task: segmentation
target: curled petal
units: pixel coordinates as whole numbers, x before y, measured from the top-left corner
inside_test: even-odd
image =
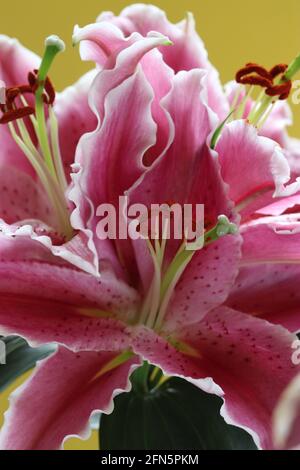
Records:
[[[65,441],[70,437],[78,436],[82,439],[88,439],[91,433],[88,422],[93,412],[111,413],[113,409],[113,400],[115,396],[122,392],[130,390],[129,375],[139,364],[139,360],[133,357],[121,364],[110,369],[113,360],[117,359],[120,353],[103,352],[99,353],[87,352],[76,354],[60,346],[56,354],[39,364],[33,376],[10,396],[10,408],[5,417],[5,423],[0,434],[0,448],[6,450],[56,450],[62,448]]]

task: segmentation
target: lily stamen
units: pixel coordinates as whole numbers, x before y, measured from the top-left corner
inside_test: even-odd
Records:
[[[292,78],[300,69],[300,55],[289,66],[281,63],[276,65],[269,70],[258,64],[254,63],[248,63],[236,73],[236,82],[243,86],[250,85],[251,87],[240,103],[241,90],[238,90],[234,102],[232,114],[232,119],[239,119],[244,117],[247,102],[250,97],[255,86],[263,88],[262,92],[254,103],[251,110],[245,118],[248,123],[252,124],[258,128],[264,124],[269,116],[277,100],[285,100],[289,97],[292,87]],[[235,105],[239,103],[237,109]]]
[[[6,103],[0,107],[3,114],[0,120],[0,124],[8,124],[13,138],[33,167],[46,192],[49,200],[57,216],[57,227],[66,240],[70,239],[73,234],[65,194],[67,183],[60,151],[58,133],[58,123],[52,107],[55,100],[55,90],[48,76],[49,69],[56,55],[64,49],[64,44],[57,36],[51,36],[46,41],[46,50],[39,70],[35,70],[28,73],[28,84],[18,86],[6,90]],[[23,118],[30,117],[38,141],[39,147],[34,143]],[[35,108],[27,104],[24,94],[29,93],[35,97]],[[47,106],[49,118],[46,121],[45,107]],[[50,130],[50,137],[48,133],[48,121]]]
[[[140,322],[151,328],[158,330],[160,329],[166,314],[173,293],[184,272],[198,250],[216,241],[223,236],[236,233],[237,229],[236,225],[230,222],[225,215],[220,215],[215,226],[205,231],[204,235],[202,236],[192,244],[186,240],[183,241],[172,261],[167,268],[164,265],[164,254],[166,246],[166,241],[164,241],[164,248],[162,253],[162,245],[159,244],[160,250],[157,244],[152,245],[151,241],[147,239],[149,252],[153,261],[154,271],[153,279],[144,303],[140,317]]]

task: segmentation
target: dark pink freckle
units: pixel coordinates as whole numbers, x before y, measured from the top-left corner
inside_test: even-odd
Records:
[[[229,355],[233,355],[233,351],[232,350],[228,350],[230,351],[227,351],[228,356]]]
[[[216,261],[220,260],[220,257],[218,256],[216,257],[215,258]]]
[[[244,362],[249,363],[251,362],[251,359],[249,357],[245,357],[247,358],[244,358]]]
[[[280,366],[277,366],[278,371],[279,370],[282,370],[282,366],[278,365]]]

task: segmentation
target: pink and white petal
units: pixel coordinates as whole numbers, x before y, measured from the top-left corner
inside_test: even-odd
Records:
[[[94,61],[101,69],[109,61],[110,65],[113,65],[113,60],[111,58],[116,56],[117,52],[127,47],[131,44],[131,40],[127,39],[119,28],[109,22],[103,22],[99,23],[90,24],[82,28],[75,26],[73,34],[73,45],[80,43],[80,55],[82,60],[87,61]]]
[[[234,284],[238,274],[239,266],[238,262],[241,255],[241,238],[238,236],[227,235],[211,245],[198,251],[186,269],[176,287],[168,309],[165,321],[165,328],[174,330],[189,324],[197,323],[212,309],[222,304],[228,297]]]
[[[106,245],[104,249],[106,254],[111,252],[110,258],[113,265],[118,264],[114,257],[114,251],[108,247],[112,243],[107,241],[103,243],[96,236],[97,219],[95,212],[99,205],[103,203],[109,203],[118,206],[120,196],[124,195],[125,191],[130,188],[145,170],[143,158],[148,149],[156,143],[156,131],[157,127],[152,117],[153,91],[141,69],[132,70],[133,75],[128,71],[125,60],[122,66],[118,66],[112,71],[102,71],[94,81],[92,96],[93,109],[99,120],[98,128],[92,133],[87,135],[82,138],[77,149],[76,161],[79,163],[86,162],[88,157],[89,163],[84,165],[78,182],[80,186],[76,199],[72,198],[76,206],[77,226],[90,231],[94,236],[94,241],[101,259],[102,246]],[[119,78],[115,82],[117,86],[105,94],[114,82],[114,78],[111,74],[102,75],[107,72],[111,72]],[[149,42],[143,48],[144,54],[149,48]],[[151,38],[152,48],[158,40]],[[142,56],[140,45],[137,51]],[[100,116],[104,111],[103,120]],[[125,70],[121,69],[124,64]]]
[[[261,317],[275,324],[281,325],[293,332],[300,332],[300,311],[299,307],[300,297],[299,289],[300,275],[300,266],[293,264],[260,264],[241,268],[235,284],[226,303],[228,306],[254,316]]]
[[[113,401],[116,395],[130,390],[129,375],[139,364],[139,360],[135,357],[105,373],[105,368],[119,354],[108,352],[84,352],[76,354],[60,346],[56,354],[39,364],[36,371],[31,378],[11,395],[9,411],[5,414],[5,422],[0,435],[0,448],[7,450],[55,450],[61,448],[68,437],[78,436],[82,439],[86,439],[90,436],[89,419],[94,411],[99,411],[109,414],[113,409]]]
[[[24,47],[15,39],[10,38],[4,35],[0,35],[0,80],[4,81],[7,88],[14,86],[26,84],[27,80],[28,72],[39,67],[40,62],[40,58],[32,52]],[[0,125],[0,139],[1,143],[0,160],[0,169],[2,165],[9,165],[14,166],[20,170],[24,171],[31,175],[34,175],[32,168],[17,145],[12,138],[7,125]],[[30,102],[30,97],[27,98]]]
[[[205,220],[212,226],[216,223],[218,215],[224,214],[234,219],[231,203],[228,199],[225,186],[221,178],[218,163],[207,142],[216,122],[205,102],[205,90],[206,72],[197,70],[187,72],[180,72],[175,76],[173,89],[161,103],[171,117],[174,124],[175,134],[174,141],[168,152],[143,174],[140,180],[128,193],[131,204],[143,204],[150,208],[152,204],[163,204],[170,200],[180,204],[205,204]],[[229,237],[203,250],[199,250],[185,272],[176,290],[168,318],[170,322],[188,322],[198,321],[201,316],[225,299],[237,274],[237,264],[240,254],[238,237]],[[144,244],[140,242],[134,243],[141,276],[144,280],[144,285],[148,286],[153,268],[153,264],[150,257],[146,257]],[[165,258],[165,263],[170,262],[181,242],[168,241]],[[192,311],[188,307],[197,301],[197,308]],[[195,310],[199,313],[199,317],[195,318]],[[218,267],[222,266],[222,275]],[[197,293],[201,292],[201,298]]]
[[[20,240],[20,243],[26,244],[32,242],[39,244],[46,248],[50,256],[57,257],[55,263],[59,264],[63,261],[79,269],[96,277],[100,277],[99,270],[99,260],[93,243],[85,232],[77,234],[69,241],[65,242],[64,238],[50,226],[43,224],[40,220],[28,220],[30,221],[19,222],[13,225],[9,225],[0,219],[0,236],[12,240]]]
[[[118,85],[134,72],[139,62],[147,79],[153,90],[154,96],[152,107],[152,116],[157,125],[157,139],[156,143],[145,156],[145,160],[149,165],[160,155],[169,144],[170,138],[170,125],[168,117],[160,105],[160,100],[170,91],[174,74],[172,69],[166,65],[160,52],[151,49],[160,45],[170,44],[167,38],[156,34],[143,37],[136,31],[126,39],[120,30],[111,23],[101,22],[81,28],[75,28],[73,39],[76,43],[80,41],[81,55],[84,60],[93,60],[103,69],[102,82],[102,89],[98,87],[96,98],[91,98],[91,102],[97,100],[100,119],[103,119],[104,104],[100,107],[100,102],[104,102],[104,98],[108,91]],[[119,74],[115,73],[119,69]]]
[[[279,216],[285,213],[295,213],[300,212],[300,194],[296,194],[296,195],[280,199],[264,207],[260,208],[256,211],[258,215],[275,216]]]
[[[173,43],[172,48],[161,48],[164,60],[176,73],[183,70],[191,70],[195,68],[199,68],[207,70],[208,74],[208,99],[210,107],[217,113],[220,119],[224,119],[229,114],[229,106],[221,85],[218,73],[208,60],[207,53],[203,43],[195,29],[195,22],[192,14],[188,14],[186,19],[176,25],[168,21],[165,13],[156,6],[138,4],[127,7],[123,10],[118,18],[108,14],[99,17],[97,21],[111,21],[123,30],[124,34],[132,33],[133,31],[137,31],[145,37],[149,32],[156,31],[167,36]]]
[[[229,186],[229,196],[241,210],[254,202],[257,204],[261,197],[263,202],[261,207],[267,204],[262,196],[270,195],[278,196],[288,196],[297,193],[299,182],[293,182],[287,185],[290,180],[290,169],[287,161],[283,153],[275,142],[264,137],[258,136],[256,129],[244,121],[240,120],[227,125],[224,129],[216,147],[219,157],[222,175],[225,181]]]
[[[300,238],[300,214],[287,215],[272,217],[265,217],[257,219],[241,227],[241,233],[243,237],[243,254],[241,262],[241,266],[257,265],[270,263],[279,264],[300,264],[300,252],[299,248]]]
[[[22,223],[27,220],[33,219],[42,221],[50,226],[55,227],[55,217],[52,209],[47,199],[44,191],[38,183],[29,175],[13,166],[5,166],[0,166],[0,218],[9,224]]]
[[[93,131],[97,126],[97,120],[94,114],[91,110],[88,103],[88,95],[94,79],[96,75],[96,71],[92,70],[85,75],[74,85],[67,88],[61,93],[57,94],[54,106],[54,111],[58,120],[60,148],[66,175],[69,182],[71,170],[71,166],[74,162],[77,144],[83,134]]]
[[[139,306],[140,300],[137,292],[118,279],[110,272],[103,273],[100,279],[72,268],[68,265],[54,264],[55,260],[44,247],[36,242],[25,239],[15,239],[11,240],[2,238],[0,245],[0,306],[0,329],[2,333],[9,334],[15,333],[28,338],[32,344],[37,344],[54,341],[64,344],[73,349],[91,349],[98,350],[108,348],[112,349],[113,344],[122,345],[129,340],[126,331],[126,323],[134,317]]]
[[[288,137],[287,140],[285,147],[285,153],[287,158],[294,177],[298,177],[300,174],[300,140],[295,138]]]
[[[23,298],[19,296],[4,296],[0,293],[1,302],[0,311],[0,331],[3,336],[17,335],[26,338],[30,345],[36,347],[51,342],[67,347],[74,352],[83,351],[117,351],[121,348],[129,348],[131,343],[126,324],[116,319],[108,317],[102,317],[97,308],[91,309],[70,305],[60,302],[35,298]]]
[[[175,336],[163,338],[148,330],[138,330],[133,341],[134,351],[148,361],[161,367],[167,375],[177,375],[186,378],[207,391],[207,381],[203,383],[203,379],[212,378],[215,384],[211,383],[211,391],[222,396],[224,403],[221,413],[227,422],[241,427],[249,431],[260,446],[265,449],[272,449],[272,415],[280,395],[293,377],[299,372],[300,368],[292,363],[292,345],[297,337],[281,327],[273,325],[263,320],[233,310],[226,307],[221,307],[210,312],[198,325],[179,329]]]
[[[16,40],[4,35],[0,35],[0,79],[4,81],[7,88],[27,83],[28,72],[39,67],[40,62],[40,58],[35,54],[23,46]]]
[[[277,101],[269,117],[264,125],[260,130],[260,134],[273,140],[277,142],[281,147],[286,148],[289,140],[287,132],[287,127],[291,126],[293,122],[292,113],[290,107],[286,101]]]
[[[282,394],[273,415],[273,432],[274,444],[277,449],[291,450],[292,449],[299,450],[300,446],[300,374],[298,374],[291,382]]]
[[[246,227],[242,227],[243,245],[243,255],[240,263],[241,270],[227,302],[229,306],[256,316],[260,316],[274,323],[282,325],[292,331],[296,332],[300,330],[300,314],[299,306],[300,298],[298,286],[300,281],[299,230],[300,226],[298,221],[293,223],[288,220],[290,216],[283,216],[279,217],[259,219]]]

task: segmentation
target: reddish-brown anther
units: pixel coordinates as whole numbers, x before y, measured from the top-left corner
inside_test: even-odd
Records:
[[[269,72],[273,79],[277,77],[278,75],[282,74],[287,71],[288,65],[286,64],[277,64],[279,65],[275,65]]]
[[[263,67],[258,64],[252,63],[247,63],[246,66],[242,68],[237,72],[236,77],[236,81],[239,83],[243,83],[240,81],[244,78],[242,77],[248,76],[251,74],[255,74],[260,77],[264,78],[272,82],[272,77],[270,73]]]
[[[51,105],[54,103],[56,95],[54,87],[49,77],[46,77],[46,79],[44,83],[43,82],[44,88],[44,89],[46,93],[43,93],[43,100],[45,104]],[[33,92],[35,93],[39,85],[38,76],[37,78],[38,70],[34,70],[33,72],[29,72],[28,77],[28,81],[31,87]]]
[[[287,82],[277,85],[275,85],[271,87],[266,90],[266,94],[269,96],[279,96],[279,99],[282,100],[287,99],[289,95],[292,88],[292,82],[290,81],[285,81]]]
[[[46,78],[46,79],[44,88],[47,94],[47,98],[46,102],[44,99],[45,103],[51,105],[54,103],[56,95],[54,87],[49,77]]]
[[[34,114],[34,108],[27,106],[25,107],[14,110],[10,110],[5,113],[1,118],[0,120],[0,124],[6,124],[33,114]]]
[[[263,67],[255,63],[248,62],[246,66],[238,71],[236,75],[236,81],[241,84],[248,85],[257,85],[266,88],[266,94],[272,97],[278,96],[278,99],[283,100],[287,99],[290,93],[292,86],[292,82],[289,80],[284,81],[284,74],[289,66],[285,64],[278,64],[273,67],[268,71]],[[281,82],[274,86],[274,79],[282,74],[282,78]]]
[[[248,75],[250,76],[246,76],[240,79],[239,83],[241,84],[248,85],[257,85],[263,87],[263,88],[270,87],[272,86],[272,82],[269,80],[265,78],[253,75]]]

